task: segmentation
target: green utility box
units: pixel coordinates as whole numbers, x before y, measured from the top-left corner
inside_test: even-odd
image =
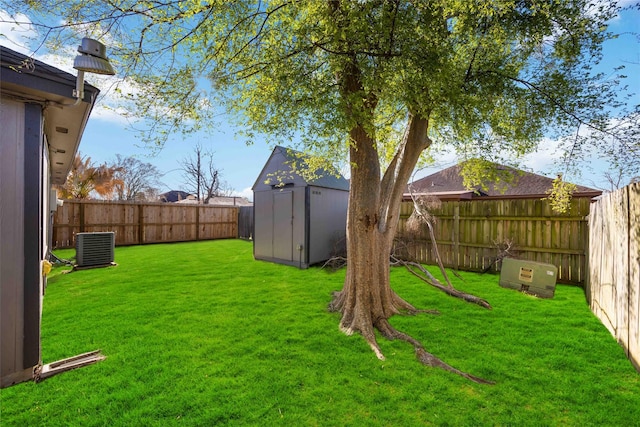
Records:
[[[509,258],[503,258],[499,283],[502,287],[514,289],[544,298],[553,298],[555,290],[557,277],[557,267],[554,265],[524,260],[520,260]]]

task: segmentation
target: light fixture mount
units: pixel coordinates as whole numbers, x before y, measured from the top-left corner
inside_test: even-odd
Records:
[[[75,58],[73,67],[79,71],[87,72],[106,75],[114,75],[115,72],[106,55],[106,49],[105,45],[93,39],[92,39],[86,37],[82,39],[81,44],[78,48],[79,55]]]
[[[81,44],[78,48],[79,55],[75,57],[73,67],[78,71],[76,81],[76,87],[73,92],[73,95],[76,99],[75,103],[69,105],[79,105],[84,99],[84,72],[106,75],[114,75],[115,72],[106,55],[106,47],[101,43],[93,39],[86,37],[82,39]]]

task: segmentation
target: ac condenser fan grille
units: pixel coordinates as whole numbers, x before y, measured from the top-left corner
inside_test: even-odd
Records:
[[[112,232],[97,232],[95,233],[78,233],[76,236],[76,261],[78,267],[98,266],[111,264],[114,260],[114,252],[115,234]]]

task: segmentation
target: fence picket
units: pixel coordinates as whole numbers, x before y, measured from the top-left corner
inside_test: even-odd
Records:
[[[635,183],[615,192],[603,195],[591,208],[589,218],[589,250],[588,279],[586,290],[591,309],[623,347],[632,363],[640,370],[640,183]]]
[[[443,201],[440,207],[431,211],[435,218],[435,234],[444,263],[449,267],[465,270],[479,271],[490,265],[498,253],[495,243],[502,243],[508,240],[512,240],[520,258],[535,261],[555,263],[560,269],[559,281],[578,284],[583,284],[586,259],[586,246],[588,235],[585,217],[589,212],[589,199],[573,199],[569,213],[557,215],[553,214],[547,201],[538,199],[494,199],[490,200],[456,201]],[[407,245],[416,248],[409,252],[416,254],[416,261],[428,264],[435,264],[431,241],[424,232],[409,232],[406,228],[405,224],[413,209],[412,202],[403,202],[398,230],[398,238],[408,242]],[[494,264],[493,271],[498,268]]]
[[[220,239],[238,237],[238,206],[216,206],[188,204],[113,202],[90,200],[65,200],[63,206],[59,207],[54,215],[53,236],[53,248],[75,247],[75,234],[82,231],[90,232],[111,231],[116,232],[116,245],[127,245],[168,242]]]

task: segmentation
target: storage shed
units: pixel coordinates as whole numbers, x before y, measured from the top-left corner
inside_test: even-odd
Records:
[[[307,180],[297,173],[292,165],[304,162],[304,155],[288,148],[276,146],[253,186],[254,198],[254,258],[303,268],[330,259],[336,247],[345,236],[349,189],[348,181],[334,171],[319,170],[314,174],[315,178]]]
[[[0,358],[1,388],[36,377],[41,371],[40,320],[43,294],[46,279],[43,270],[50,246],[49,233],[52,213],[56,208],[56,196],[51,191],[51,184],[59,184],[65,181],[99,90],[87,84],[83,85],[84,93],[80,100],[74,96],[77,77],[4,47],[0,46],[0,232],[3,241],[0,247]]]

